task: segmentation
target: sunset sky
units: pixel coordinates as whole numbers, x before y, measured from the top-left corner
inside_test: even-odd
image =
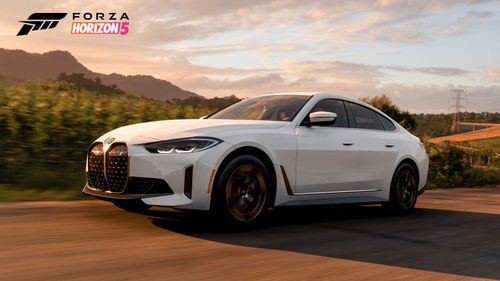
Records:
[[[192,0],[176,1],[71,1],[11,1],[2,3],[0,23],[0,48],[21,49],[31,52],[45,52],[58,49],[69,51],[90,70],[103,73],[148,74],[167,80],[183,88],[208,97],[234,95],[245,97],[272,92],[295,91],[327,91],[355,97],[386,94],[402,108],[414,112],[449,112],[449,99],[452,88],[463,87],[468,93],[467,111],[500,111],[500,1],[473,0],[413,1],[370,0],[312,1],[295,0],[283,1]],[[126,12],[130,19],[130,32],[126,35],[70,35],[71,16],[72,12]],[[54,29],[33,32],[26,36],[16,36],[24,20],[33,12],[68,12],[68,16]]]

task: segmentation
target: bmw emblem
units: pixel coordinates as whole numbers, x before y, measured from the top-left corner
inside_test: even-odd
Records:
[[[107,144],[108,145],[112,144],[115,139],[114,137],[110,137],[106,142]]]

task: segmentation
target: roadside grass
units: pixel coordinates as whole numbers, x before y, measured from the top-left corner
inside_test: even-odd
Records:
[[[500,137],[495,137],[497,138],[484,139],[469,141],[459,142],[458,144],[466,146],[480,150],[490,150],[496,153],[500,153]]]
[[[78,200],[82,200],[91,199],[91,197],[85,196],[81,194],[81,187],[69,187],[65,188],[61,187],[54,188],[28,187],[24,187],[16,185],[4,184],[0,184],[0,202],[15,202],[38,201],[57,201]]]
[[[424,140],[427,153],[429,156],[429,172],[428,176],[427,187],[435,188],[448,187],[463,187],[489,185],[496,185],[500,184],[500,159],[497,152],[493,151],[500,149],[500,136],[499,138],[485,139],[462,142],[449,142],[433,143],[428,140]]]

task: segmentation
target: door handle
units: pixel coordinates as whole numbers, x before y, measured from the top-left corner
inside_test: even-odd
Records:
[[[345,146],[350,146],[354,144],[354,142],[343,142],[342,144]]]
[[[385,144],[386,147],[391,148],[389,147],[393,147],[396,145],[392,144]]]

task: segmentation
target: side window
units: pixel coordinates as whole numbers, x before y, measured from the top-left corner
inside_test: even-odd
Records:
[[[381,130],[385,130],[381,122],[377,116],[378,114],[374,111],[370,109],[360,105],[348,102],[351,111],[355,121],[357,128],[370,129]]]
[[[385,130],[389,131],[393,131],[397,129],[396,128],[394,124],[390,120],[383,116],[379,114],[377,114]]]
[[[325,99],[320,101],[314,106],[310,112],[324,111],[336,113],[337,117],[334,124],[329,127],[348,127],[348,122],[346,110],[343,101],[334,99]]]

